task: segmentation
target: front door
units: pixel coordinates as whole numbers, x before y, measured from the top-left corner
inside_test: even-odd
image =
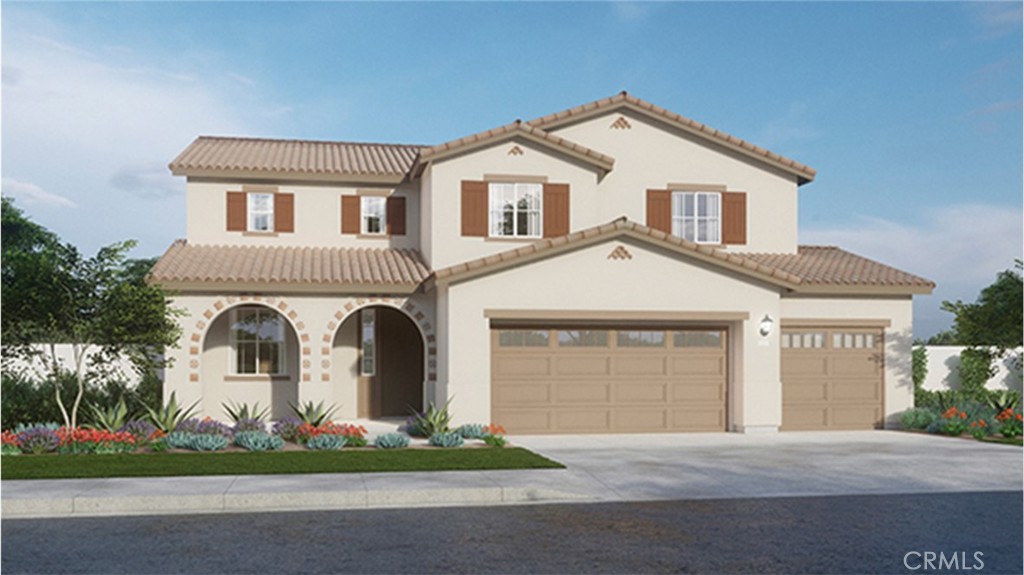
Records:
[[[385,307],[374,307],[360,310],[360,347],[359,416],[372,418],[409,416],[410,407],[422,411],[423,357],[423,344],[418,330],[411,320],[398,310]]]

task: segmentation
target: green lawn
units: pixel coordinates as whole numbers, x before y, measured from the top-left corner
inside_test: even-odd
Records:
[[[4,456],[0,468],[0,479],[48,479],[126,477],[331,473],[520,469],[560,468],[564,466],[525,449],[511,448],[367,450],[265,452],[124,454],[102,455],[26,455]]]
[[[1012,438],[994,436],[983,439],[983,441],[993,443],[1007,444],[1011,445],[1024,446],[1024,438],[1020,437]]]

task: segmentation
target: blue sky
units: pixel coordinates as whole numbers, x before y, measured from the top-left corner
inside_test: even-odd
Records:
[[[1020,3],[386,3],[115,3],[52,4],[2,3],[2,194],[12,196],[33,218],[87,251],[129,237],[141,241],[136,256],[156,256],[185,231],[184,182],[169,175],[166,164],[198,134],[211,134],[435,144],[522,118],[528,119],[628,90],[637,96],[817,168],[818,179],[800,189],[800,242],[834,244],[938,281],[936,295],[916,298],[916,335],[926,336],[949,325],[950,316],[937,309],[942,299],[972,299],[1022,252],[1022,28]]]

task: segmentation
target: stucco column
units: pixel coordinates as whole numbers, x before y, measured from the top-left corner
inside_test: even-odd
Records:
[[[753,310],[750,319],[738,323],[740,332],[735,339],[738,348],[735,352],[742,366],[742,372],[734,383],[740,394],[734,429],[745,433],[774,432],[778,431],[782,421],[782,398],[779,312],[777,307],[769,310]],[[761,321],[767,314],[774,321],[771,332],[767,337],[759,333]]]

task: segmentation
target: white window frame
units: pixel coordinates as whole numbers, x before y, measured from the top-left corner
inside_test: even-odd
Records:
[[[489,237],[506,238],[526,238],[535,239],[543,237],[543,184],[534,182],[490,182],[488,186],[488,195],[489,209],[488,214]],[[536,195],[536,207],[527,206],[524,211],[517,208],[512,210],[512,228],[511,233],[504,233],[505,211],[504,196],[511,192],[513,205],[517,206],[530,192]],[[524,215],[527,219],[526,224],[527,233],[519,233],[520,222]],[[530,217],[535,215],[536,227],[534,233],[530,233]]]
[[[371,308],[360,309],[359,326],[359,345],[360,349],[359,366],[359,371],[361,376],[374,376],[376,373],[377,359],[378,359],[377,340],[376,310]],[[367,330],[369,330],[369,338],[371,342],[371,348],[369,354],[367,354],[366,346],[367,336]]]
[[[387,235],[387,197],[381,196],[360,196],[360,232],[364,235]],[[380,227],[379,231],[370,231],[368,223],[368,219],[378,215],[380,218]],[[370,209],[370,204],[380,204],[380,214],[373,213]]]
[[[263,192],[247,192],[247,230],[251,232],[272,232],[275,230],[274,213],[274,194]],[[268,227],[265,229],[260,229],[256,224],[256,218],[260,216],[267,216]],[[262,209],[258,209],[256,200],[261,197],[266,199],[266,207]]]
[[[252,376],[276,376],[288,374],[286,362],[287,355],[286,351],[287,343],[285,320],[281,315],[270,309],[259,307],[241,307],[229,309],[229,341],[231,352],[229,360],[229,373],[233,375]],[[260,372],[259,340],[242,340],[246,343],[256,341],[254,363],[255,371],[251,372],[244,372],[239,369],[238,360],[238,346],[239,342],[236,332],[233,327],[239,320],[239,316],[243,313],[256,313],[258,322],[262,322],[261,316],[276,317],[278,322],[278,332],[273,342],[278,344],[278,353],[277,362],[279,370],[273,373],[266,373]]]
[[[722,244],[722,194],[718,192],[686,191],[673,191],[671,203],[672,234],[679,237],[701,244]],[[685,215],[685,205],[687,198],[692,198],[693,206],[693,215]],[[714,202],[717,207],[717,214],[709,215],[711,203],[706,199],[714,197]],[[705,213],[700,213],[701,198],[705,198]],[[692,225],[692,234],[686,234],[687,223]],[[701,224],[704,224],[704,230],[711,233],[706,233],[701,237]]]

